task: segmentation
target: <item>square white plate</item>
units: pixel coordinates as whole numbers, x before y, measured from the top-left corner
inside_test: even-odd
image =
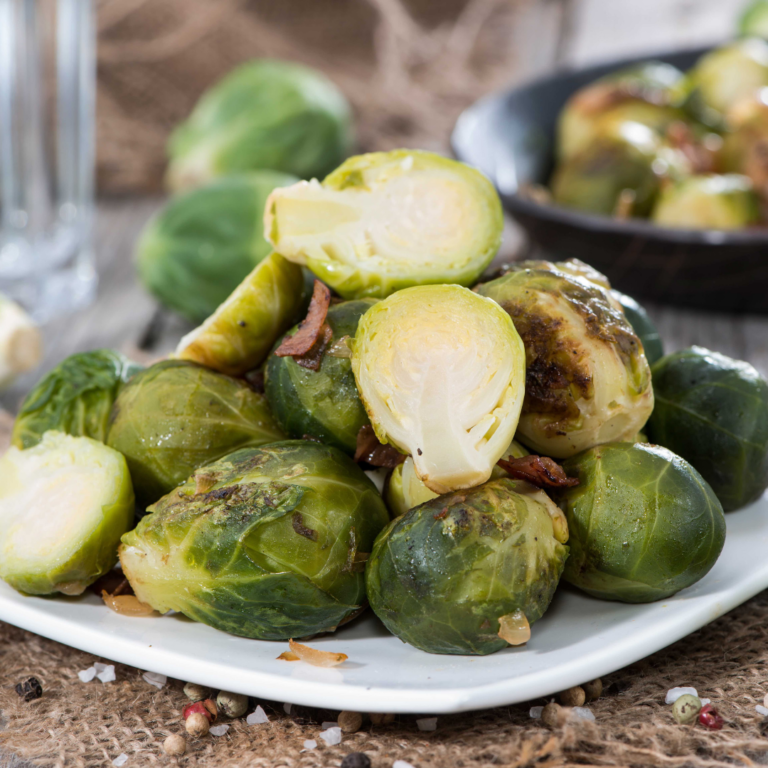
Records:
[[[726,613],[768,586],[768,494],[756,504],[727,516],[727,535],[724,551],[712,571],[702,581],[664,602],[634,606],[595,600],[568,588],[560,590],[545,617],[533,626],[532,638],[525,647],[508,649],[486,657],[436,656],[419,651],[391,636],[371,614],[334,634],[311,641],[314,647],[348,654],[349,660],[337,668],[315,668],[302,662],[277,661],[277,656],[287,649],[287,643],[257,641],[231,636],[178,616],[130,618],[113,613],[92,593],[78,598],[27,598],[0,582],[0,618],[4,621],[99,656],[184,680],[272,700],[354,711],[446,713],[515,703],[540,698],[619,669],[666,646]]]

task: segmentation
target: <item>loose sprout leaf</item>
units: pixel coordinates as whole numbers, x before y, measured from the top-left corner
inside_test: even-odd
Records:
[[[524,480],[539,488],[571,487],[579,484],[579,479],[567,477],[561,466],[548,457],[529,455],[521,458],[501,459],[496,463],[511,477]]]
[[[531,630],[530,625],[523,611],[518,610],[511,614],[507,614],[499,618],[499,629],[498,636],[513,646],[523,645],[529,641],[531,636]]]
[[[302,644],[290,639],[289,644],[290,650],[301,660],[314,666],[325,667],[331,667],[339,665],[349,658],[346,654],[318,650]]]
[[[286,336],[274,353],[279,357],[289,356],[298,357],[308,354],[320,337],[330,304],[331,294],[330,289],[318,280],[315,280],[312,297],[306,318],[299,324],[298,329],[292,336]]]
[[[383,444],[378,439],[373,428],[369,424],[360,428],[357,439],[357,446],[354,457],[356,462],[362,462],[375,467],[381,467],[392,468],[396,467],[405,461],[407,457],[392,446]]]

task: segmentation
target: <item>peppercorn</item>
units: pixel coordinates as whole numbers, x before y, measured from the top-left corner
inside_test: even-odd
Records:
[[[220,691],[216,699],[216,703],[219,710],[226,716],[232,718],[242,717],[248,709],[248,697],[244,695],[226,691]]]
[[[185,685],[183,689],[184,694],[193,702],[201,701],[209,697],[212,692],[211,689],[197,684],[188,682]]]
[[[32,701],[41,697],[43,693],[42,685],[38,679],[33,676],[22,682],[16,684],[15,689],[16,693],[26,702]]]
[[[589,702],[597,699],[602,695],[603,687],[601,679],[599,678],[584,684],[581,686],[585,692],[586,702]]]
[[[559,727],[567,720],[570,713],[570,710],[564,708],[554,702],[552,702],[544,706],[541,715],[541,719],[544,724],[552,728]]]
[[[186,739],[182,736],[178,734],[171,734],[163,741],[163,748],[166,754],[173,756],[180,756],[184,754],[186,750]]]
[[[377,725],[389,724],[394,722],[395,716],[393,713],[370,713],[370,717],[372,724]]]
[[[558,697],[561,705],[575,707],[582,707],[586,701],[586,694],[583,688],[579,686],[576,686],[560,693]]]
[[[342,711],[338,716],[337,721],[339,726],[344,733],[355,733],[361,728],[363,720],[361,713],[350,711]]]
[[[701,700],[697,697],[690,694],[686,694],[679,697],[672,705],[672,713],[675,720],[680,724],[690,724],[695,723],[702,708]]]
[[[194,738],[199,738],[208,734],[210,727],[209,719],[203,714],[199,712],[194,712],[187,717],[185,727],[187,732]]]
[[[217,720],[218,712],[218,708],[215,702],[210,699],[205,699],[205,700],[193,703],[188,705],[184,708],[182,713],[185,720],[187,720],[192,714],[201,714],[207,718],[210,724]]]
[[[342,761],[341,768],[371,768],[371,760],[365,753],[359,752],[353,752],[346,755]]]
[[[709,730],[721,730],[724,724],[724,721],[715,708],[710,703],[702,707],[698,717],[699,723]]]

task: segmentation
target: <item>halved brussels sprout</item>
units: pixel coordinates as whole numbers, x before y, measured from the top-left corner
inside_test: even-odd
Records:
[[[220,372],[235,376],[243,374],[256,368],[263,362],[277,338],[295,322],[304,302],[304,277],[300,267],[273,253],[261,262],[242,282],[225,302],[200,326],[181,339],[175,354],[178,359],[194,361]]]
[[[0,294],[0,388],[11,384],[17,376],[34,368],[39,362],[42,356],[42,341],[39,330],[33,321],[19,305]]]
[[[427,501],[394,520],[377,538],[365,575],[370,605],[388,629],[405,642],[430,653],[486,655],[507,647],[508,643],[499,636],[501,619],[520,611],[529,625],[539,619],[549,606],[569,551],[555,536],[546,495],[526,483],[498,478],[475,488]]]
[[[162,613],[173,610],[228,633],[267,640],[284,640],[332,630],[355,615],[365,603],[364,565],[376,537],[388,521],[387,511],[375,487],[353,461],[335,448],[308,441],[289,441],[240,450],[196,472],[183,486],[159,501],[133,531],[124,536],[119,555],[123,570],[139,599]]]
[[[201,323],[221,305],[256,265],[269,255],[271,247],[263,236],[263,215],[267,196],[275,187],[288,185],[297,181],[296,177],[272,171],[258,171],[252,173],[221,178],[203,187],[175,197],[145,227],[137,246],[136,261],[139,276],[146,289],[155,295],[161,302],[195,323]]]
[[[649,438],[677,453],[691,463],[709,483],[726,511],[737,509],[759,498],[768,486],[768,384],[751,365],[699,347],[694,347],[663,357],[653,366],[653,378],[657,401],[647,427]]]
[[[631,440],[644,425],[653,408],[653,392],[649,367],[639,340],[621,311],[612,304],[604,290],[581,279],[543,269],[522,269],[476,287],[476,291],[495,300],[509,313],[525,345],[526,357],[526,378],[525,399],[516,438],[536,453],[563,459],[594,445],[621,440]]]
[[[412,456],[417,474],[435,494],[472,487],[488,479],[496,463],[513,438],[523,400],[525,376],[525,350],[511,320],[495,303],[459,286],[417,286],[403,290],[372,306],[360,320],[353,344],[352,366],[357,386],[378,439]]]
[[[14,425],[11,443],[21,449],[29,448],[39,443],[46,431],[53,430],[76,436],[85,436],[105,443],[113,403],[126,382],[143,369],[115,350],[103,349],[72,355],[46,374],[24,400]]]
[[[754,0],[746,9],[741,17],[739,24],[739,32],[742,36],[751,37],[768,38],[768,0]]]
[[[125,459],[117,452],[90,438],[69,436],[55,431],[48,431],[37,445],[24,451],[12,446],[0,460],[0,577],[16,589],[29,594],[47,594],[55,592],[76,595],[113,567],[117,560],[117,549],[121,536],[131,527],[134,516],[134,496]]]
[[[283,439],[283,435],[270,413],[265,398],[251,390],[245,383],[189,362],[164,361],[150,367],[135,376],[121,391],[114,405],[106,444],[126,456],[138,501],[144,506],[154,502],[186,480],[194,470],[242,447],[257,446]]]
[[[564,462],[563,467],[568,475],[578,477],[580,484],[555,495],[568,520],[570,554],[563,576],[565,580],[595,597],[632,603],[649,602],[666,598],[698,581],[712,568],[722,549],[725,538],[725,520],[721,505],[709,485],[691,465],[665,448],[644,444],[617,443],[595,447]]]
[[[334,84],[319,72],[295,63],[270,60],[254,60],[241,65],[205,92],[187,120],[174,130],[168,144],[169,165],[167,175],[168,186],[174,191],[199,186],[215,176],[258,169],[269,169],[307,178],[323,175],[338,165],[346,155],[351,145],[351,115],[347,101]]]
[[[667,227],[695,229],[728,230],[740,229],[757,223],[760,218],[758,198],[748,177],[736,174],[720,175],[713,174],[687,178],[669,186],[662,192],[655,206],[651,217],[654,223]]]
[[[478,171],[466,165],[428,152],[413,149],[353,156],[320,183],[314,180],[274,191],[268,201],[265,216],[265,233],[277,252],[291,260],[304,265],[347,300],[368,296],[383,298],[400,289],[420,284],[453,283],[470,286],[489,264],[500,246],[503,224],[501,203],[490,181]]]
[[[270,407],[280,425],[289,437],[300,438],[310,435],[351,454],[355,454],[358,432],[370,422],[359,396],[351,366],[351,349],[346,345],[355,335],[360,318],[376,302],[373,298],[335,304],[328,309],[326,320],[333,334],[317,371],[303,366],[292,357],[271,355],[267,363],[265,388]],[[295,333],[295,328],[288,335]]]

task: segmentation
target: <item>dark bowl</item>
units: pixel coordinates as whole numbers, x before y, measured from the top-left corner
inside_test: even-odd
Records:
[[[583,86],[616,69],[651,59],[664,61],[686,71],[708,48],[702,48],[617,61],[576,71],[559,73],[480,100],[461,115],[453,132],[452,145],[457,158],[482,170],[494,183],[506,208],[525,230],[532,241],[557,258],[578,257],[605,273],[615,287],[639,298],[683,306],[742,313],[768,313],[768,230],[751,230],[735,232],[665,229],[641,220],[622,221],[535,202],[518,193],[527,183],[547,184],[552,170],[555,129],[558,116],[569,96]]]

